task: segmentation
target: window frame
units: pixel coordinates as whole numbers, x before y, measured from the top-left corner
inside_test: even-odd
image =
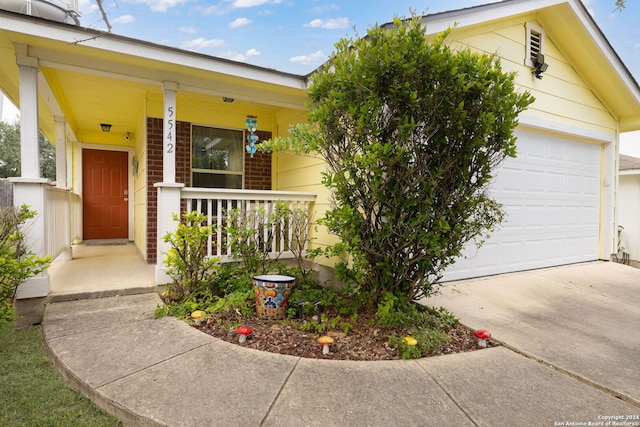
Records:
[[[191,123],[190,132],[189,169],[190,179],[193,187],[194,179],[194,173],[217,175],[228,175],[241,176],[241,189],[245,189],[245,175],[246,171],[244,147],[244,142],[246,138],[246,130],[241,128],[226,127],[202,124],[198,123]],[[195,168],[193,167],[194,133],[194,127],[213,129],[219,130],[241,132],[242,136],[241,142],[242,164],[241,171],[236,171],[212,169]],[[229,188],[227,187],[196,187],[199,188]]]

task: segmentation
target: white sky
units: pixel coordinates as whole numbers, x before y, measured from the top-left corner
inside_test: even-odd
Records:
[[[621,134],[620,141],[620,153],[631,156],[640,158],[640,131],[635,131]]]
[[[1,120],[11,122],[15,121],[19,117],[19,112],[17,108],[0,92],[0,100],[1,104],[0,106]]]

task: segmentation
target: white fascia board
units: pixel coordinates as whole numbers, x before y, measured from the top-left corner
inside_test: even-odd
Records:
[[[301,89],[306,89],[306,77],[295,75],[223,59],[164,46],[116,35],[111,33],[100,32],[70,25],[56,23],[31,17],[0,12],[0,28],[31,36],[35,36],[71,44],[77,44],[120,54],[129,55],[152,60],[170,63],[234,76],[286,87]]]
[[[287,75],[274,71],[252,67],[239,63],[233,63],[222,59],[159,46],[116,40],[112,40],[108,37],[100,37],[90,42],[95,42],[95,47],[102,49],[162,62],[177,64],[187,67],[219,73],[281,86],[299,89],[304,89],[306,85],[304,78],[300,76]]]
[[[579,19],[610,65],[627,88],[628,92],[633,96],[636,103],[640,104],[640,89],[637,83],[601,31],[596,25],[586,9],[582,4],[578,4],[580,0],[569,0],[568,3],[574,13]]]
[[[521,113],[518,117],[519,126],[556,133],[588,140],[598,143],[610,143],[615,142],[616,138],[614,134],[609,134],[601,132],[594,132],[580,127],[568,125],[545,119]]]
[[[429,15],[425,16],[422,21],[426,26],[426,33],[430,35],[442,32],[455,25],[459,28],[481,24],[508,17],[533,12],[543,8],[568,2],[574,0],[510,0],[512,1],[498,2],[480,6]]]
[[[619,173],[620,176],[624,175],[629,176],[636,175],[640,175],[640,169],[628,169],[626,170],[620,170]]]

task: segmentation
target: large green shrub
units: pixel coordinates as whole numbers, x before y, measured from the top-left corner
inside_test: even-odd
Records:
[[[444,32],[428,42],[420,18],[407,20],[396,19],[392,28],[372,27],[364,38],[339,40],[329,65],[313,75],[308,93],[310,100],[309,124],[291,126],[292,138],[276,141],[263,147],[317,153],[328,163],[322,182],[332,191],[333,205],[323,220],[324,225],[341,239],[340,251],[344,249],[350,254],[348,269],[336,266],[371,296],[370,303],[375,304],[392,294],[406,303],[430,294],[447,266],[451,265],[467,243],[475,242],[479,245],[488,232],[496,228],[503,218],[503,209],[487,192],[496,167],[507,157],[516,155],[514,130],[517,125],[517,115],[534,100],[528,92],[517,93],[514,83],[515,74],[502,72],[498,57],[465,49],[453,50],[445,43],[449,32]]]
[[[26,247],[20,227],[29,219],[34,217],[37,213],[24,205],[19,208],[11,207],[0,207],[0,321],[10,321],[14,319],[15,313],[13,304],[18,286],[27,279],[40,273],[47,268],[51,260],[49,256],[42,258],[35,255]]]

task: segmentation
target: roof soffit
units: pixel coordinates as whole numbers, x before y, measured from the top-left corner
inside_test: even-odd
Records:
[[[38,58],[41,65],[52,69],[61,74],[70,73],[83,73],[108,79],[118,79],[153,86],[160,92],[163,81],[171,81],[177,83],[181,90],[186,90],[218,96],[224,96],[288,108],[303,109],[307,99],[304,91],[240,78],[199,69],[188,68],[173,64],[157,64],[149,63],[139,64],[94,57],[89,60],[81,55],[30,46],[30,54]]]

